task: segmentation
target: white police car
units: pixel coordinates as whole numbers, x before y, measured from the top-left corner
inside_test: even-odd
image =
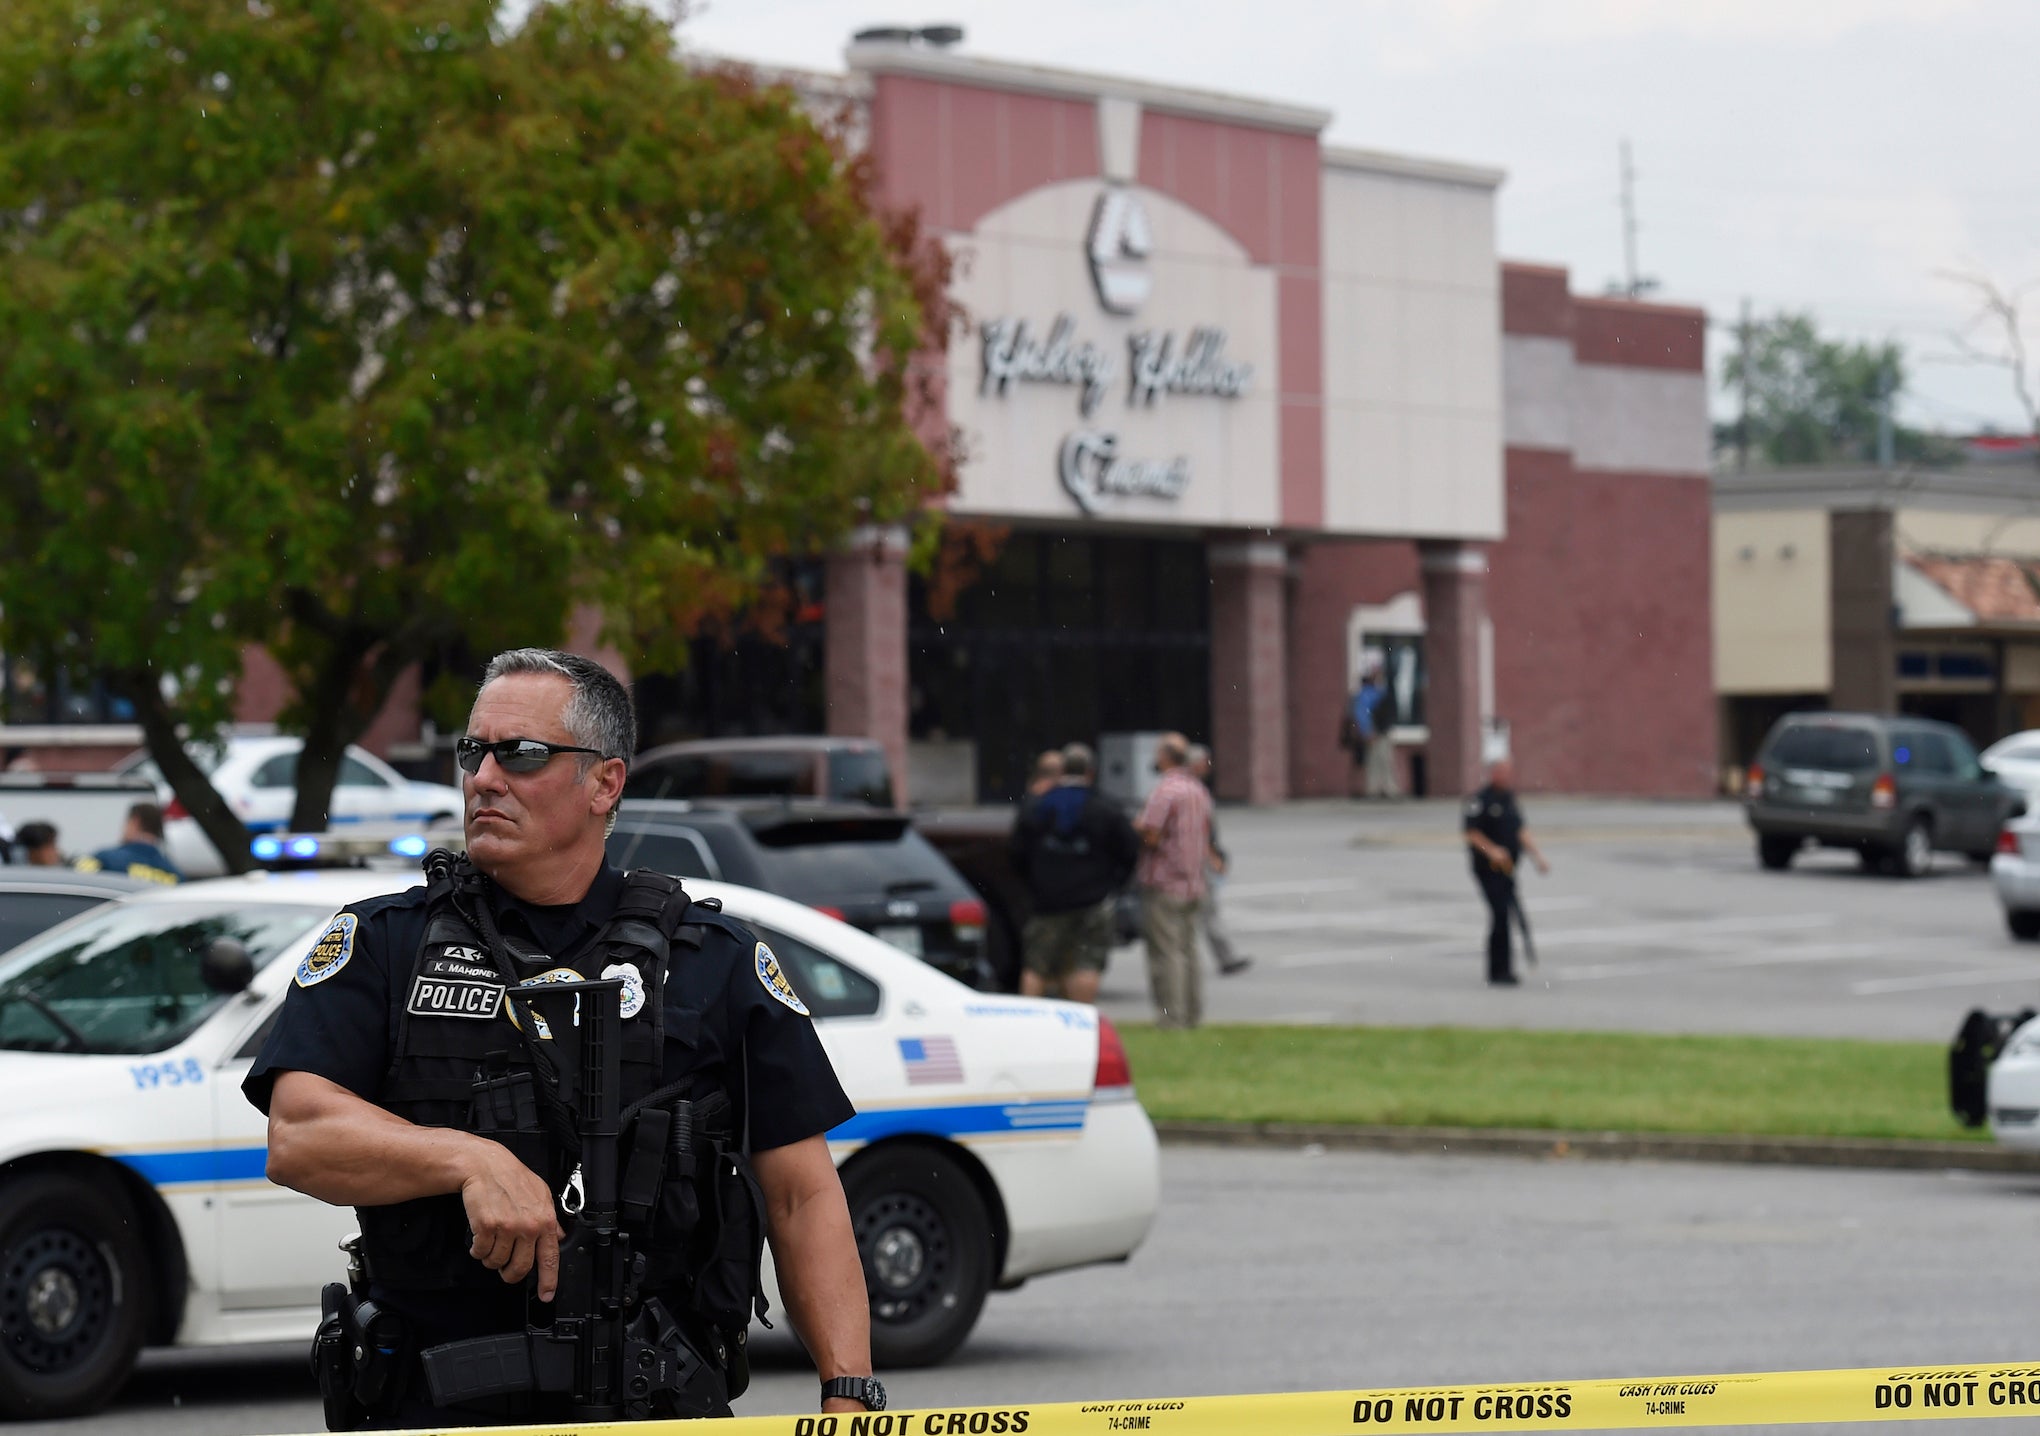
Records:
[[[2025,1022],[2010,1034],[1996,1059],[1991,1063],[1987,1078],[1987,1111],[1990,1130],[1998,1143],[2030,1149],[2040,1148],[2040,1017]]]
[[[356,870],[252,875],[149,892],[78,917],[0,957],[0,1087],[8,1098],[0,1133],[0,1417],[58,1416],[89,1410],[115,1393],[144,1345],[200,1346],[310,1338],[321,1284],[340,1278],[352,1216],[267,1182],[264,1121],[239,1090],[295,970],[338,906],[420,880],[413,874]],[[1055,1270],[1126,1258],[1143,1241],[1158,1203],[1157,1145],[1115,1033],[1091,1009],[1058,1002],[980,995],[868,935],[800,905],[748,889],[695,883],[768,941],[805,1002],[859,1114],[830,1134],[866,1267],[879,1365],[941,1361],[972,1329],[987,1291]]]

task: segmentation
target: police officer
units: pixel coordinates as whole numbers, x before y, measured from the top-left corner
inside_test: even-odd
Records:
[[[668,1104],[676,1128],[682,1111],[720,1155],[747,1151],[789,1316],[823,1378],[822,1410],[854,1413],[884,1404],[870,1367],[868,1296],[844,1196],[822,1134],[853,1114],[799,999],[767,946],[740,924],[687,900],[671,880],[609,866],[604,850],[635,743],[635,720],[625,687],[594,661],[552,650],[519,648],[490,662],[456,755],[464,776],[467,858],[438,862],[431,884],[348,906],[306,957],[243,1092],[269,1116],[268,1177],[327,1202],[356,1206],[363,1227],[356,1295],[397,1316],[401,1348],[349,1424],[365,1429],[546,1420],[557,1414],[545,1396],[516,1392],[457,1406],[433,1406],[418,1354],[439,1344],[523,1331],[556,1295],[564,1230],[560,1140],[530,1118],[550,1029],[517,989],[584,978],[621,978],[623,1094]],[[634,1150],[625,1131],[625,1157],[657,1175],[637,1245],[654,1263],[647,1284],[674,1313],[705,1368],[740,1366],[758,1252],[734,1254],[745,1271],[731,1280],[728,1249],[704,1253],[685,1239],[702,1211],[757,1210],[698,1185],[743,1163],[669,1159],[666,1139]],[[703,1319],[702,1292],[733,1285],[746,1288],[716,1322]],[[715,1270],[660,1271],[680,1253]],[[690,1219],[660,1227],[672,1210]]]
[[[117,873],[143,881],[166,885],[177,884],[183,877],[164,850],[165,822],[162,809],[152,801],[132,805],[125,818],[120,843],[78,859],[74,865],[80,871]],[[52,828],[49,841],[54,845],[55,834]]]
[[[1490,910],[1490,927],[1487,944],[1487,980],[1491,985],[1506,986],[1518,984],[1512,969],[1510,929],[1511,912],[1519,900],[1514,875],[1522,854],[1528,851],[1541,874],[1549,871],[1548,863],[1527,830],[1513,791],[1513,766],[1506,758],[1491,765],[1487,784],[1466,802],[1464,818],[1465,839],[1470,850],[1474,877]]]

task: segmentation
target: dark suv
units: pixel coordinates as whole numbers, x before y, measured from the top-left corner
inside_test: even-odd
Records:
[[[891,809],[895,801],[885,751],[876,741],[863,738],[810,735],[684,741],[651,748],[632,758],[625,798],[670,799],[773,797],[858,803]]]
[[[727,881],[780,895],[832,914],[974,987],[993,985],[986,954],[984,902],[948,862],[911,827],[907,814],[857,805],[736,800],[720,802],[625,799],[607,846],[611,860],[622,868],[646,867],[680,877]]]
[[[1950,725],[1926,719],[1843,713],[1804,713],[1785,716],[1770,731],[1748,776],[1746,809],[1763,867],[1783,870],[1806,842],[1857,850],[1865,866],[1909,877],[1924,872],[1935,850],[1959,851],[1982,863],[1990,860],[2002,822],[2023,808],[2023,799],[1984,768],[1966,734]]]

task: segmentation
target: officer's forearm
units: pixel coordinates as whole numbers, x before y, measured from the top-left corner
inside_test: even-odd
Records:
[[[844,1196],[823,1138],[817,1136],[792,1145],[758,1152],[753,1165],[766,1198],[768,1229],[776,1273],[789,1316],[823,1379],[871,1374],[868,1295]]]
[[[381,1205],[459,1190],[476,1165],[476,1145],[486,1140],[458,1131],[419,1127],[314,1074],[287,1071],[278,1077],[271,1098],[267,1175],[271,1181],[335,1205]]]

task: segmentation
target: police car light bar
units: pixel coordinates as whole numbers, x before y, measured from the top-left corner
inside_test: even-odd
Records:
[[[459,851],[465,848],[465,834],[460,828],[450,826],[428,832],[390,828],[375,832],[355,830],[343,833],[274,833],[257,835],[250,841],[250,854],[259,864],[285,866],[356,866],[379,860],[395,859],[417,861],[437,846]]]

